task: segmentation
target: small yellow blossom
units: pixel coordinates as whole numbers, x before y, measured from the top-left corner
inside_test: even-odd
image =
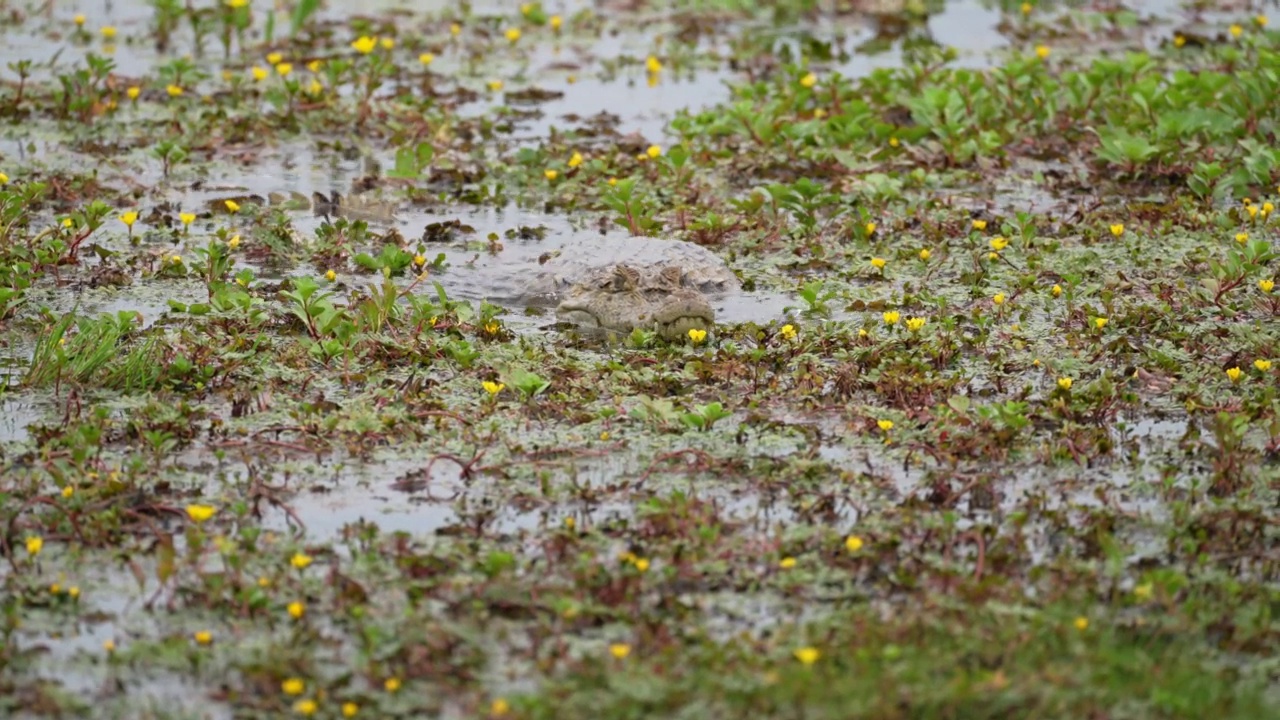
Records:
[[[1002,236],[994,236],[989,242],[990,247],[997,252],[1007,248],[1009,241]]]
[[[61,494],[63,498],[67,499],[71,498],[74,494],[75,489],[72,485],[68,485],[61,489]]]
[[[630,654],[631,650],[630,645],[623,643],[616,643],[609,646],[609,653],[615,658],[619,660],[625,659]]]
[[[498,383],[490,381],[483,381],[482,385],[484,390],[491,396],[495,396],[502,391],[506,386],[502,383]]]
[[[313,562],[313,558],[301,552],[297,552],[291,557],[290,562],[293,567],[300,570],[308,567]]]
[[[294,676],[283,681],[281,686],[283,692],[287,695],[293,696],[300,695],[305,689],[305,684],[303,680]]]
[[[43,547],[43,539],[39,536],[28,536],[25,541],[25,547],[28,554],[32,556],[38,555],[41,551]]]
[[[1050,55],[1051,51],[1049,47],[1045,45],[1038,45],[1035,49],[1036,56],[1040,59],[1043,60],[1047,58]]]
[[[74,24],[78,27],[82,27],[85,23],[87,19],[85,15],[81,13],[82,14],[76,14],[73,18]]]
[[[206,522],[215,514],[217,510],[214,506],[199,504],[188,504],[185,509],[187,514],[192,521],[198,524]]]
[[[905,325],[909,332],[918,332],[925,326],[927,322],[926,318],[920,317],[907,318]]]
[[[316,701],[311,699],[302,699],[294,703],[293,708],[296,713],[305,716],[310,716],[315,714],[318,709],[318,705]]]
[[[184,226],[188,226],[193,223],[197,216],[193,213],[180,213],[179,218],[181,222]]]
[[[1227,369],[1225,372],[1229,379],[1233,382],[1239,382],[1243,375],[1243,371],[1238,366]]]
[[[456,37],[461,34],[462,29],[461,25],[457,23],[452,23],[450,27],[450,32],[452,36]]]
[[[1250,219],[1256,219],[1258,215],[1259,211],[1259,207],[1256,205],[1246,205],[1245,209],[1247,213],[1250,217]]]
[[[1133,592],[1136,599],[1140,601],[1146,601],[1152,597],[1154,588],[1152,583],[1148,582],[1135,586]]]
[[[428,52],[420,54],[418,59],[420,64],[425,67],[430,65],[434,61],[435,57],[433,53]]]
[[[688,332],[688,336],[693,344],[698,344],[706,340],[707,335],[707,331],[694,328],[691,328]]]
[[[169,259],[171,264],[178,265],[182,264],[182,257],[179,255],[172,255]]]
[[[1268,16],[1260,14],[1254,17],[1254,22],[1257,26],[1261,27],[1265,27],[1268,23]]]
[[[780,569],[791,569],[795,567],[798,561],[793,557],[785,557],[780,560],[779,565]]]
[[[795,328],[792,324],[785,324],[780,330],[780,334],[783,339],[788,341],[793,340],[797,337],[797,332]]]
[[[998,306],[1000,306],[1004,304],[1006,300],[1005,294],[1001,293],[996,293],[992,298],[993,303]]]
[[[113,653],[116,649],[116,644],[113,639],[108,639],[103,642],[103,649],[108,653]]]
[[[516,43],[520,39],[522,34],[520,28],[510,28],[505,33],[506,39],[511,43]]]
[[[920,260],[927,262],[931,257],[931,251],[926,248],[920,250],[918,255]]]
[[[366,55],[370,53],[376,48],[377,42],[375,38],[368,36],[362,36],[351,42],[351,47],[361,54]]]
[[[811,72],[805,75],[800,81],[801,85],[806,88],[811,88],[817,83],[817,76]]]
[[[583,157],[580,153],[575,151],[571,156],[567,163],[570,168],[575,168],[581,165],[583,161]]]
[[[877,425],[881,431],[887,432],[893,429],[895,425],[893,421],[888,419],[881,419],[877,421]]]
[[[895,135],[889,139],[889,145],[894,148],[899,147],[900,143],[899,139]]]
[[[241,238],[238,234],[231,237],[228,241],[228,246],[230,249],[235,250],[241,244]]]
[[[282,62],[275,65],[275,70],[281,77],[289,75],[293,69],[292,63]]]
[[[1116,223],[1118,224],[1112,224],[1109,228],[1112,235],[1116,237],[1120,237],[1124,234],[1125,228],[1123,224]]]
[[[1074,620],[1073,624],[1076,629],[1080,631],[1084,631],[1088,629],[1089,625],[1089,621],[1086,617],[1080,616]]]
[[[1261,291],[1268,294],[1273,291],[1275,284],[1274,280],[1270,279],[1260,279],[1258,282],[1258,286]]]
[[[819,650],[811,646],[806,646],[795,650],[793,654],[799,662],[806,666],[810,666],[817,662],[821,655]]]
[[[650,566],[650,560],[643,558],[637,558],[633,564],[638,571],[642,573],[646,572]]]
[[[1020,10],[1023,15],[1028,15],[1032,12],[1033,8],[1032,4],[1028,2],[1023,2],[1020,7]]]
[[[1062,287],[1058,284],[1055,284],[1051,289],[1051,293],[1054,298],[1058,298],[1062,295],[1063,291]]]
[[[865,234],[869,236],[873,235],[876,231],[877,227],[876,223],[872,222],[867,222],[864,226],[864,230]]]
[[[1176,48],[1180,48],[1184,46],[1186,42],[1186,37],[1180,34],[1176,34],[1173,39],[1173,43]]]
[[[395,46],[395,42],[394,38],[388,37],[380,38],[379,43],[382,49],[387,50],[392,50]]]
[[[503,81],[496,79],[488,82],[487,86],[489,90],[495,92],[500,91],[503,87]]]
[[[279,52],[271,52],[265,56],[266,62],[273,66],[279,64],[284,58],[283,54]]]
[[[230,213],[235,213],[239,212],[241,206],[237,202],[229,199],[224,201],[224,205]]]
[[[113,26],[107,25],[109,26],[103,26],[100,30],[102,37],[107,40],[110,40],[115,38],[117,34],[117,29]]]
[[[850,535],[845,540],[845,547],[848,552],[852,553],[860,551],[864,545],[864,541],[860,536],[854,535]]]
[[[204,630],[200,631],[193,632],[193,638],[197,644],[208,646],[213,640],[213,636],[211,632]]]
[[[490,706],[490,715],[494,717],[502,717],[508,714],[510,710],[510,704],[504,698],[498,698],[493,700]]]
[[[387,692],[394,693],[398,692],[402,686],[402,681],[397,677],[389,677],[384,682],[384,688]]]
[[[1238,38],[1242,35],[1243,31],[1243,27],[1237,24],[1233,24],[1229,27],[1229,31],[1232,37]]]
[[[326,280],[330,282],[334,282],[337,276],[334,270],[331,269],[326,272],[324,276]]]
[[[612,186],[616,186],[618,181],[616,177],[610,177],[607,182],[608,185],[612,187]]]
[[[1060,377],[1057,381],[1058,387],[1064,391],[1069,391],[1073,384],[1073,379],[1070,377]]]
[[[126,94],[130,100],[136,100],[140,95],[141,89],[136,86],[131,86],[126,90]]]
[[[321,94],[323,90],[323,84],[314,78],[312,78],[306,89],[307,93],[313,96],[317,96]]]
[[[553,31],[559,32],[561,28],[563,23],[563,18],[559,15],[552,15],[548,21],[550,26]]]
[[[987,227],[987,221],[979,219],[972,220],[972,229],[979,231],[984,231]]]
[[[1256,369],[1261,372],[1266,372],[1270,370],[1272,366],[1272,361],[1265,359],[1256,359],[1253,364]]]
[[[293,601],[287,605],[287,611],[290,616],[295,619],[300,619],[305,613],[305,605],[300,601]]]
[[[249,3],[249,0],[226,0],[227,6],[233,9],[238,9],[246,7]]]
[[[310,72],[315,73],[319,73],[323,65],[323,61],[319,59],[316,59],[309,62],[306,67]]]
[[[356,716],[359,711],[359,706],[353,702],[346,702],[341,707],[341,713],[344,718],[351,718]]]
[[[645,65],[646,69],[649,74],[656,74],[662,71],[663,66],[659,58],[653,55],[649,55],[646,59]]]
[[[900,318],[900,313],[897,311],[887,311],[882,314],[883,323],[892,326],[899,322]]]
[[[885,259],[877,257],[874,257],[870,260],[870,264],[877,269],[883,270],[887,263]]]
[[[1109,321],[1108,318],[1102,317],[1096,317],[1094,321],[1095,328],[1100,331],[1105,328]]]
[[[652,159],[658,158],[662,153],[662,148],[658,145],[654,144],[649,146],[646,151],[647,156]]]
[[[558,171],[553,169],[548,169],[544,171],[544,175],[548,181],[555,181],[558,177]]]
[[[137,212],[131,211],[120,214],[119,220],[129,228],[131,229],[133,225],[137,220],[139,216]]]
[[[175,98],[180,96],[184,93],[184,89],[180,86],[175,84],[171,84],[167,86],[166,90],[169,96]]]

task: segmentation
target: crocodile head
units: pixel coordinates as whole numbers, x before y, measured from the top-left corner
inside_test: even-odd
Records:
[[[606,277],[595,282],[583,283],[569,290],[557,308],[557,318],[590,329],[626,334],[637,328],[654,331],[668,341],[679,342],[686,339],[691,329],[709,333],[714,327],[715,313],[705,296],[683,283],[683,274],[678,267],[668,265],[647,276],[629,265],[617,264]]]

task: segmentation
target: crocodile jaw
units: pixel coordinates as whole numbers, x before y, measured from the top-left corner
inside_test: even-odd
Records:
[[[557,316],[560,320],[586,327],[626,334],[638,327],[653,330],[668,342],[684,342],[692,329],[710,333],[714,327],[714,311],[701,296],[682,294],[661,302],[649,301],[633,295],[624,299],[619,295],[619,302],[607,303],[608,307],[596,307],[594,303],[568,298],[557,307]]]

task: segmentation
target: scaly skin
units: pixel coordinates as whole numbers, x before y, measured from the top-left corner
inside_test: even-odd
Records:
[[[629,333],[637,327],[655,332],[671,343],[687,340],[690,329],[711,333],[715,323],[715,311],[700,292],[682,285],[680,268],[668,266],[655,275],[647,277],[633,267],[618,264],[607,282],[594,285],[582,285],[573,289],[557,308],[557,318],[593,330],[623,334]]]

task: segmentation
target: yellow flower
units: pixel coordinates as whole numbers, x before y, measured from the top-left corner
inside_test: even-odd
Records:
[[[1259,14],[1254,19],[1254,23],[1260,27],[1265,27],[1268,23],[1268,16]]]
[[[927,322],[926,318],[920,317],[914,317],[906,319],[906,328],[911,332],[918,332],[925,326]]]
[[[139,217],[137,212],[130,211],[121,214],[119,218],[130,230]]]
[[[1070,377],[1061,377],[1057,380],[1057,384],[1059,388],[1065,391],[1069,391],[1073,384],[1073,379]]]
[[[462,29],[460,24],[456,23],[452,23],[450,27],[450,31],[451,35],[455,37],[460,35]]]
[[[1186,42],[1186,37],[1180,34],[1174,35],[1173,42],[1175,48],[1180,48],[1184,46]]]
[[[341,707],[341,713],[344,718],[352,718],[359,712],[359,706],[353,702],[346,702]]]
[[[1083,632],[1088,629],[1089,625],[1089,621],[1086,617],[1080,616],[1075,619],[1073,623],[1074,627],[1078,630]]]
[[[805,75],[800,81],[801,85],[806,88],[811,88],[817,83],[817,76],[811,72]]]
[[[83,26],[85,24],[87,17],[83,14],[78,14],[74,16],[73,21],[76,26],[79,27]]]
[[[854,535],[850,535],[845,540],[845,547],[848,552],[852,553],[860,551],[864,546],[864,541],[860,536]]]
[[[995,261],[999,259],[999,254],[996,252],[990,252],[988,255],[988,261]]]
[[[1096,317],[1094,321],[1095,328],[1100,331],[1105,328],[1109,321],[1106,317]]]
[[[394,48],[395,44],[395,40],[390,37],[382,37],[379,42],[380,46],[385,50],[390,50]]]
[[[484,390],[491,396],[495,396],[502,391],[506,386],[502,383],[498,383],[490,381],[484,381],[482,384]]]
[[[895,136],[890,138],[889,142],[890,146],[895,148],[899,147],[900,143],[899,139]]]
[[[504,698],[498,698],[493,700],[490,706],[490,715],[494,717],[501,717],[506,715],[510,710],[510,705]]]
[[[625,659],[630,654],[631,650],[630,645],[623,643],[616,643],[609,646],[609,653],[615,658],[619,660]]]
[[[282,691],[287,695],[294,696],[299,695],[305,690],[305,682],[299,678],[288,678],[281,683]]]
[[[273,66],[279,64],[284,58],[283,54],[279,52],[273,52],[266,55],[265,58],[267,63]]]
[[[184,93],[184,89],[182,87],[175,84],[171,84],[167,86],[166,90],[169,96],[175,98],[180,96]]]
[[[230,213],[237,213],[240,209],[240,205],[235,201],[229,199],[224,201],[224,205]]]
[[[1259,359],[1254,361],[1254,366],[1258,371],[1262,372],[1266,372],[1270,370],[1272,366],[1271,360]]]
[[[972,220],[972,226],[974,230],[980,231],[984,231],[987,226],[987,221],[978,219]]]
[[[1229,27],[1229,31],[1232,37],[1238,38],[1243,34],[1243,29],[1239,24],[1234,24]]]
[[[698,344],[704,341],[707,336],[707,331],[694,328],[691,328],[688,332],[688,336],[693,344]]]
[[[393,693],[398,692],[402,684],[400,679],[396,677],[389,677],[384,682],[384,689],[388,692]]]
[[[1051,51],[1049,47],[1045,45],[1039,45],[1035,48],[1035,52],[1038,58],[1042,60],[1046,59],[1050,54]]]
[[[580,153],[575,151],[571,156],[567,163],[570,168],[575,168],[581,165],[583,161],[583,157]]]
[[[882,258],[874,257],[870,260],[870,264],[874,267],[881,270],[884,268],[887,263],[887,261]]]
[[[228,241],[228,247],[233,250],[237,249],[241,242],[241,238],[238,234],[231,237]]]
[[[117,34],[117,29],[113,26],[103,26],[100,30],[101,34],[104,39],[110,40],[115,38]]]
[[[996,293],[992,298],[993,303],[998,306],[1003,305],[1007,297],[1002,293]]]
[[[367,55],[375,49],[377,42],[375,38],[367,36],[362,36],[351,43],[351,47],[361,54]]]
[[[136,100],[140,95],[141,91],[139,87],[135,86],[130,86],[126,91],[127,96],[131,100]]]
[[[323,65],[323,61],[319,59],[315,59],[308,63],[306,67],[310,72],[314,73],[318,73],[321,69]]]
[[[876,223],[872,222],[867,222],[864,226],[864,230],[865,234],[869,236],[875,234],[877,227]]]
[[[305,605],[300,601],[295,601],[287,604],[287,611],[290,616],[295,619],[300,619],[305,613]]]
[[[1243,371],[1238,366],[1227,369],[1225,372],[1229,379],[1233,382],[1238,382],[1243,375]]]
[[[549,18],[549,24],[553,31],[559,32],[562,26],[563,21],[561,15],[554,15]]]
[[[921,261],[928,261],[931,257],[931,251],[926,248],[919,251],[919,257]]]
[[[1063,292],[1062,286],[1055,284],[1051,289],[1051,293],[1053,297],[1057,298],[1061,296]]]
[[[804,665],[809,666],[817,662],[821,655],[819,650],[811,646],[808,646],[796,649],[793,653],[796,659]]]
[[[249,0],[226,0],[227,6],[233,9],[239,9],[245,7],[249,4]]]
[[[323,86],[319,81],[314,78],[312,78],[307,88],[306,89],[307,93],[313,96],[318,96],[323,90]]]
[[[1154,588],[1152,583],[1148,582],[1135,586],[1133,592],[1136,599],[1143,601],[1150,599],[1152,597]]]
[[[196,214],[192,213],[180,213],[179,218],[184,226],[189,226],[196,218]]]
[[[488,82],[487,86],[490,91],[496,92],[502,89],[504,83],[500,80],[495,79]]]
[[[332,282],[336,281],[336,272],[331,269],[326,272],[324,276],[327,281]]]
[[[786,340],[794,340],[797,336],[797,332],[794,326],[790,324],[785,324],[780,330],[780,335]]]
[[[198,524],[202,523],[208,520],[215,514],[217,510],[214,506],[199,504],[190,504],[186,506],[186,513],[192,521]]]
[[[28,554],[32,556],[38,555],[41,551],[43,547],[43,539],[39,536],[28,536],[25,541],[25,547]]]
[[[202,630],[203,631],[198,631],[193,634],[193,638],[198,645],[210,645],[213,639],[212,633],[208,631]]]
[[[318,705],[315,700],[307,699],[302,699],[294,703],[293,707],[294,711],[303,716],[309,716],[315,714],[318,709]]]
[[[62,497],[67,499],[71,498],[74,494],[74,486],[68,485],[61,489],[61,493]]]
[[[182,264],[182,257],[179,255],[174,255],[170,257],[170,262],[175,265]]]
[[[429,66],[433,62],[435,58],[434,54],[427,52],[419,55],[419,61],[422,66]]]
[[[663,68],[661,61],[655,55],[649,55],[647,58],[645,63],[647,72],[651,74],[658,74]]]
[[[1023,15],[1029,15],[1032,11],[1033,7],[1030,2],[1025,2],[1020,5],[1020,10]]]
[[[611,187],[616,185],[618,181],[616,177],[610,177],[607,182],[607,184],[611,186]]]
[[[291,558],[290,562],[293,567],[297,569],[304,569],[310,565],[313,561],[313,558],[301,552],[297,552]]]
[[[882,314],[883,322],[887,325],[894,325],[900,321],[900,313],[897,311],[887,311]]]
[[[1001,236],[994,236],[989,242],[991,248],[996,251],[1003,251],[1009,244],[1008,240]]]
[[[881,431],[887,432],[891,430],[894,426],[894,421],[887,419],[881,419],[877,421],[877,425]]]
[[[114,640],[108,639],[103,642],[103,649],[108,653],[113,653],[116,648],[116,644]]]
[[[520,29],[514,27],[507,30],[505,34],[506,39],[511,43],[516,43],[520,38],[522,34]]]
[[[558,176],[558,171],[552,169],[548,169],[544,171],[545,178],[549,181],[555,181]]]
[[[1250,219],[1256,219],[1259,212],[1259,207],[1255,205],[1246,205],[1245,209],[1247,213],[1250,217]]]
[[[1258,282],[1258,286],[1261,291],[1265,293],[1270,293],[1273,291],[1275,284],[1274,280],[1270,279],[1260,279]]]
[[[658,145],[654,144],[649,146],[646,151],[647,157],[654,159],[658,158],[662,153],[662,148]]]
[[[1110,231],[1113,236],[1118,237],[1124,234],[1125,229],[1123,224],[1118,223],[1110,225]]]
[[[275,65],[275,69],[280,76],[288,76],[292,71],[293,67],[292,63],[282,62]]]

